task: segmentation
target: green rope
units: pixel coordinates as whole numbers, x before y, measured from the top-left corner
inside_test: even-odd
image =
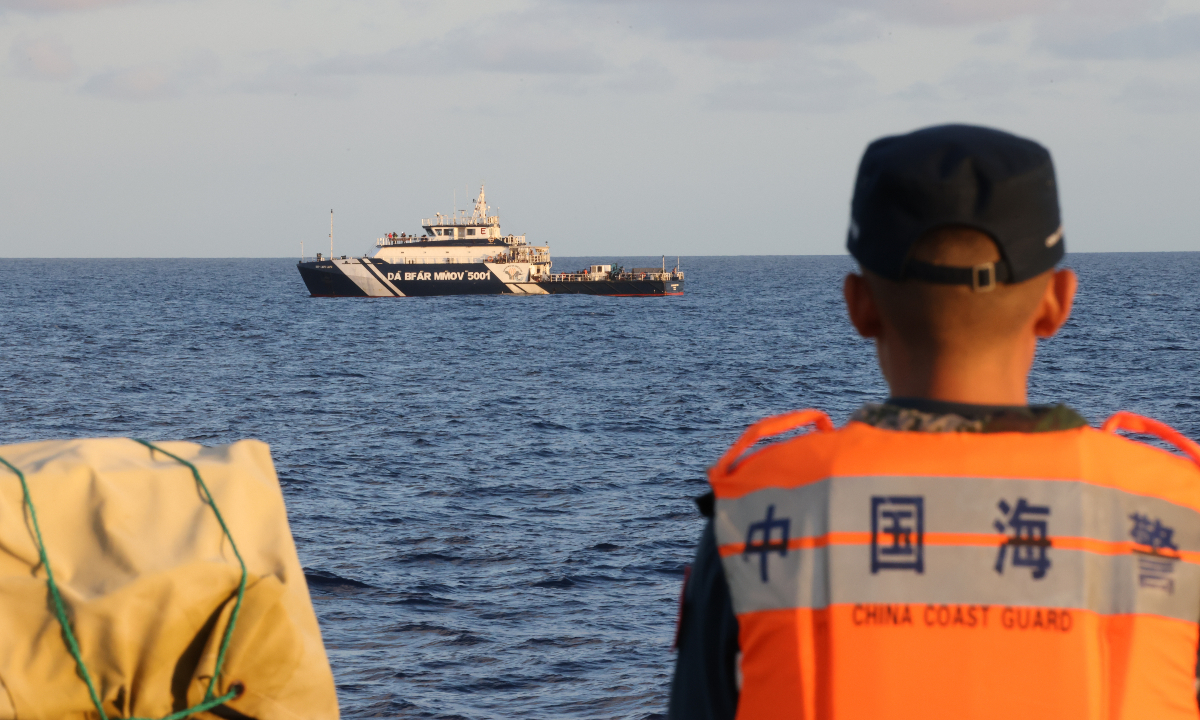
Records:
[[[191,463],[144,440],[133,439],[151,450],[162,453],[188,467],[202,493],[202,499],[213,511],[238,560],[241,570],[241,577],[234,607],[221,643],[213,673],[202,701],[194,706],[165,716],[160,720],[182,720],[196,713],[207,711],[237,697],[241,689],[237,687],[218,697],[213,696],[223,665],[231,636],[237,621],[245,590],[247,578],[246,566],[229,530],[197,468]],[[30,515],[41,563],[46,569],[48,586],[52,598],[56,616],[63,630],[63,635],[69,650],[76,663],[78,671],[87,686],[90,697],[99,714],[101,720],[109,720],[82,657],[77,640],[73,632],[46,552],[35,509],[25,476],[20,470],[0,456],[0,462],[16,474],[20,481],[26,506]],[[136,717],[129,720],[144,720]]]
[[[224,520],[198,470],[192,463],[176,455],[157,447],[149,442],[135,438],[134,440],[153,451],[157,451],[174,459],[189,468],[197,484],[201,489],[204,502],[211,508],[229,542],[241,568],[241,574],[236,601],[219,650],[213,674],[201,705],[212,701],[217,679],[222,669],[231,636],[237,621],[245,591],[247,578],[247,570],[243,559]],[[231,690],[232,696],[225,699],[231,699],[238,694],[236,690]],[[176,720],[173,715],[168,720]],[[186,713],[179,717],[186,717]]]
[[[91,678],[82,660],[77,642],[66,616],[66,612],[44,546],[36,513],[24,474],[1,456],[0,461],[17,475],[22,486],[24,502],[29,511],[38,548],[40,560],[47,573],[47,581],[57,617],[63,629],[63,634],[69,649],[76,662],[79,671],[87,686],[92,702],[100,712],[102,720],[107,720]]]

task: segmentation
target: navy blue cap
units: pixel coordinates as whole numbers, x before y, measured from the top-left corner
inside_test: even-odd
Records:
[[[967,125],[942,125],[876,140],[867,147],[860,164],[853,197],[848,249],[864,268],[893,281],[909,277],[932,282],[971,285],[977,289],[990,289],[998,282],[1022,282],[1053,268],[1065,254],[1053,165],[1049,152],[1036,142],[994,129]],[[908,258],[911,247],[925,232],[948,225],[968,226],[987,234],[995,241],[1001,256],[1000,262],[967,268],[937,266]]]

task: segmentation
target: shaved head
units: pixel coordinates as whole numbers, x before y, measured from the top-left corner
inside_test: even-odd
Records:
[[[1010,342],[1028,328],[1038,308],[1053,272],[1048,271],[1026,281],[1014,284],[997,283],[993,291],[978,292],[967,286],[936,284],[914,280],[894,281],[885,279],[869,271],[864,271],[864,276],[878,302],[881,321],[907,342],[929,352],[971,353]],[[910,257],[936,265],[967,267],[1001,260],[997,246],[989,236],[977,230],[961,226],[947,226],[926,233],[912,248]]]
[[[1071,269],[1052,269],[1019,283],[997,283],[990,291],[979,291],[965,285],[936,284],[911,278],[901,281],[889,280],[867,270],[847,276],[843,289],[850,320],[860,335],[875,341],[880,367],[894,397],[917,397],[978,404],[1021,405],[1027,403],[1027,382],[1039,339],[1053,336],[1068,319],[1078,281]],[[931,265],[965,268],[1002,259],[999,250],[989,235],[966,226],[946,226],[927,233],[913,245],[908,257]]]

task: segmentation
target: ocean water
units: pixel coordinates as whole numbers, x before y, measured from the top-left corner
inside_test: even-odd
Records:
[[[292,260],[11,260],[1,265],[0,442],[111,435],[217,444],[251,436],[270,442],[346,717],[477,718],[652,718],[664,716],[678,592],[702,524],[691,499],[705,491],[704,472],[746,425],[765,415],[813,405],[844,421],[859,404],[886,396],[870,344],[854,336],[840,303],[840,279],[853,266],[845,257],[683,257],[688,294],[670,298],[611,298],[578,296],[315,299],[307,297]],[[1082,278],[1075,314],[1059,337],[1043,343],[1032,377],[1032,401],[1070,403],[1096,424],[1117,408],[1152,415],[1200,438],[1200,253],[1072,255],[1068,262]],[[558,258],[559,269],[618,259],[627,266],[658,261],[644,258]]]

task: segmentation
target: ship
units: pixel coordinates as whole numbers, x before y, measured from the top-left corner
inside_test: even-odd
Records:
[[[376,241],[375,255],[324,257],[320,252],[312,262],[302,257],[297,267],[311,297],[396,297],[497,294],[531,295],[576,294],[619,296],[676,296],[684,293],[684,274],[677,263],[668,270],[665,257],[660,267],[624,268],[618,265],[596,264],[575,272],[553,273],[549,247],[530,245],[524,235],[502,234],[499,219],[487,204],[483,186],[469,216],[465,210],[421,220],[422,236],[390,232]]]

